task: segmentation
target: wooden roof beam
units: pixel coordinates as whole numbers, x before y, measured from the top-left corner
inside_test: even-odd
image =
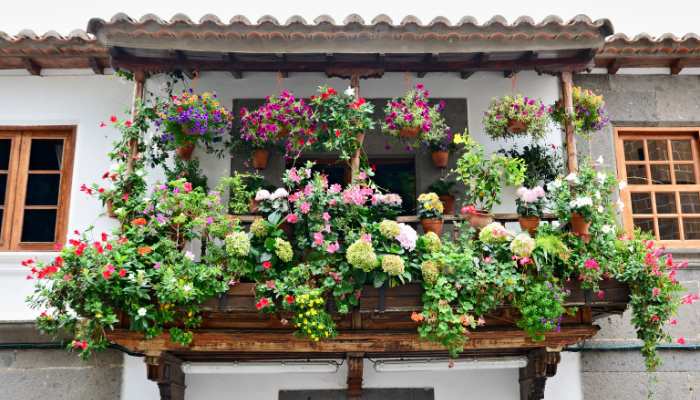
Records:
[[[617,59],[613,59],[607,66],[607,70],[609,75],[615,75],[619,70],[621,66],[621,62]]]
[[[104,69],[100,64],[99,60],[95,57],[91,57],[88,61],[89,61],[89,65],[93,72],[97,75],[103,75],[104,73]]]
[[[428,65],[433,63],[437,61],[439,57],[439,53],[427,53],[423,58],[423,63]],[[423,78],[427,75],[428,71],[421,71],[417,73],[417,77],[419,78]]]
[[[188,65],[188,60],[184,52],[180,50],[176,50],[175,52],[176,64],[176,69],[180,70],[182,73],[190,79],[195,79],[196,73],[192,69],[188,68],[187,63]]]
[[[672,60],[669,67],[670,69],[670,74],[673,75],[678,75],[682,71],[685,66],[685,62],[683,60],[679,59],[676,59]]]
[[[461,71],[460,74],[460,78],[464,80],[466,80],[470,78],[474,73],[476,71]]]
[[[31,75],[36,76],[40,76],[41,72],[41,68],[33,59],[29,58],[23,58],[22,62],[23,62],[24,67]]]
[[[234,79],[241,79],[243,78],[243,74],[241,70],[236,68],[233,68],[229,69],[230,74],[232,75]],[[234,65],[238,63],[238,60],[235,54],[231,53],[228,53],[226,59],[229,64],[233,64]]]

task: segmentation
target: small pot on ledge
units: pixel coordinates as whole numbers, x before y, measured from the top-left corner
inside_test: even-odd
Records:
[[[437,151],[433,151],[431,152],[431,156],[434,166],[438,168],[445,168],[448,166],[449,156],[449,151],[439,150]]]
[[[472,210],[474,211],[466,212],[462,211],[462,215],[463,219],[469,223],[471,227],[478,231],[479,231],[483,228],[489,224],[493,222],[493,215],[485,211],[481,210]]]
[[[191,160],[192,156],[195,147],[195,143],[189,142],[188,143],[178,147],[176,151],[177,156],[182,160],[187,161]]]
[[[420,127],[404,127],[402,128],[401,128],[399,133],[400,137],[408,139],[415,139],[418,135],[420,131]]]
[[[428,219],[420,219],[420,222],[423,229],[424,233],[433,232],[439,236],[442,234],[443,226],[443,220],[438,218],[430,218]]]
[[[252,166],[256,169],[261,170],[266,169],[268,163],[269,155],[269,150],[265,149],[255,149],[252,153]]]
[[[590,222],[585,219],[581,214],[572,211],[571,218],[571,229],[574,234],[581,237],[587,244],[590,239],[590,234],[589,232]]]
[[[439,198],[443,205],[444,209],[444,210],[443,214],[448,215],[454,215],[455,213],[455,198],[454,196],[449,194],[444,194],[446,195],[440,195]]]
[[[518,220],[522,231],[527,231],[531,237],[534,237],[537,231],[540,222],[540,218],[537,216],[519,216]]]

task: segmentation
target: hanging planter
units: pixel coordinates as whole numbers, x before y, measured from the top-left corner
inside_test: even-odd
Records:
[[[191,142],[189,142],[185,144],[180,146],[176,149],[176,153],[178,157],[182,160],[188,161],[192,159],[193,152],[195,148],[195,144]]]
[[[593,91],[576,86],[573,86],[572,91],[573,115],[567,116],[565,108],[561,101],[557,101],[552,107],[552,119],[559,125],[562,130],[566,130],[566,124],[570,119],[573,124],[576,134],[589,138],[592,133],[599,131],[609,124],[610,120],[606,110],[605,101],[601,95],[596,95]]]
[[[521,230],[528,232],[532,236],[534,237],[537,231],[540,222],[540,218],[537,216],[519,216],[518,220],[521,228]]]
[[[527,131],[527,125],[522,120],[514,119],[513,119],[508,121],[508,125],[507,129],[509,133],[516,134],[521,134]]]
[[[262,170],[267,168],[268,161],[269,157],[269,149],[254,149],[252,153],[252,165],[255,169]]]
[[[413,139],[417,138],[420,131],[420,127],[402,127],[399,132],[399,136],[402,138],[409,139]]]
[[[422,143],[427,144],[441,142],[449,130],[442,115],[445,104],[444,102],[434,105],[430,105],[429,92],[422,84],[418,84],[401,97],[390,100],[384,110],[386,118],[382,124],[382,132],[389,135],[403,139],[410,147],[416,147]]]
[[[445,168],[448,166],[449,156],[449,152],[445,150],[439,150],[437,151],[432,151],[431,154],[432,161],[434,166],[438,168]]]
[[[444,223],[442,219],[436,218],[431,218],[429,219],[421,219],[420,222],[423,229],[424,233],[432,232],[440,236],[442,233]]]
[[[544,106],[541,101],[519,95],[514,96],[505,96],[499,99],[494,99],[490,105],[484,116],[483,123],[486,133],[493,139],[505,139],[512,138],[516,136],[528,134],[534,138],[541,138],[545,136],[549,117],[549,108]]]

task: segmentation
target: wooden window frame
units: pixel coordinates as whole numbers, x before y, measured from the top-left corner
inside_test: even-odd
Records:
[[[637,163],[645,166],[647,178],[651,178],[650,164],[669,164],[672,184],[631,184],[627,181],[627,185],[620,193],[620,197],[625,206],[622,215],[625,229],[629,234],[634,230],[631,196],[631,192],[651,192],[652,214],[634,214],[639,218],[652,218],[655,229],[658,235],[658,218],[677,218],[679,235],[682,239],[685,235],[683,223],[681,216],[694,217],[700,218],[700,214],[678,213],[681,207],[680,192],[700,192],[700,127],[614,127],[614,133],[617,173],[620,180],[628,181],[623,141],[631,139],[648,140],[691,139],[693,160],[686,164],[692,164],[694,168],[696,184],[680,185],[675,183],[674,160],[656,161],[649,160],[648,147],[644,146],[645,160]],[[657,192],[670,192],[675,193],[677,212],[672,214],[660,214],[656,212],[656,196]],[[691,248],[700,246],[700,240],[662,240],[657,236],[658,241],[670,248]]]
[[[74,126],[7,127],[0,125],[0,138],[8,138],[12,140],[4,209],[2,232],[0,236],[0,252],[43,251],[54,251],[57,244],[65,244],[67,233],[68,217],[75,151],[75,140],[76,134]],[[63,146],[61,167],[60,171],[32,171],[32,173],[56,173],[60,175],[57,206],[25,206],[27,183],[30,172],[29,163],[32,139],[63,139]],[[21,242],[24,213],[24,209],[56,209],[56,222],[53,242]]]

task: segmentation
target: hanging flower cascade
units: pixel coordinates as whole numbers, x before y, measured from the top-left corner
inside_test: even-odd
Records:
[[[514,96],[505,96],[499,99],[494,99],[485,113],[483,120],[484,129],[489,136],[494,139],[508,139],[527,134],[536,139],[543,138],[547,131],[547,127],[551,107],[545,107],[541,101],[518,94]]]
[[[553,107],[552,115],[552,119],[560,125],[563,130],[567,121],[572,120],[575,132],[583,137],[588,138],[593,133],[599,131],[608,125],[610,121],[602,95],[597,95],[593,91],[576,86],[575,85],[572,89],[573,115],[567,116],[565,108],[561,100],[556,102]]]
[[[384,109],[385,117],[382,127],[383,132],[395,137],[401,137],[407,140],[410,146],[415,147],[422,142],[432,147],[439,147],[444,141],[445,136],[449,134],[450,130],[441,114],[445,107],[445,102],[441,101],[435,105],[430,105],[429,92],[423,84],[417,84],[414,89],[408,91],[403,97],[390,100]]]
[[[191,88],[177,96],[173,96],[166,102],[160,102],[154,107],[158,118],[155,123],[164,132],[161,136],[161,140],[165,142],[172,142],[176,145],[181,146],[186,144],[199,142],[208,146],[215,142],[222,142],[223,136],[231,130],[233,117],[229,111],[220,104],[216,94],[207,92],[200,94],[196,94]]]

